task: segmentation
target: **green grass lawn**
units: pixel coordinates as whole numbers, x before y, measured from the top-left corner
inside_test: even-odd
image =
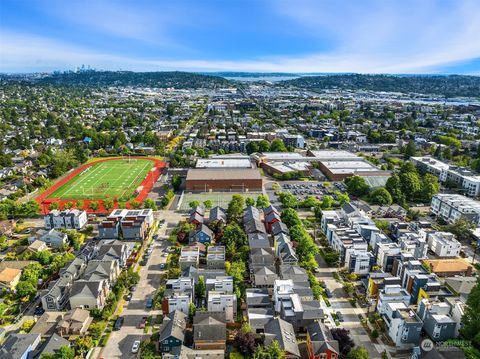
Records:
[[[122,201],[126,201],[132,198],[135,190],[141,183],[153,166],[153,161],[136,159],[128,160],[119,159],[100,163],[93,165],[62,186],[49,196],[49,198],[57,198],[65,200],[83,200],[87,199],[92,200],[101,200],[107,197],[116,197]]]

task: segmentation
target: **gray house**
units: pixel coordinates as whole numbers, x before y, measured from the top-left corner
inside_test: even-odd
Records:
[[[68,238],[66,234],[58,231],[54,229],[47,230],[39,229],[34,236],[29,237],[28,241],[31,245],[35,240],[39,240],[47,244],[47,246],[54,248],[60,248],[68,242]]]
[[[174,352],[177,350],[179,351],[184,341],[186,324],[187,319],[187,315],[180,311],[177,310],[172,312],[165,316],[160,331],[159,340],[159,344],[161,352],[164,353]]]
[[[264,326],[265,340],[265,345],[268,345],[275,340],[277,340],[280,346],[285,352],[285,358],[289,359],[292,358],[300,358],[301,357],[293,326],[289,323],[279,318],[277,318],[272,320]]]
[[[457,322],[449,316],[450,310],[450,305],[445,302],[441,302],[436,300],[422,299],[419,303],[417,312],[419,316],[423,321],[423,329],[433,341],[445,341],[456,337],[456,330]]]
[[[13,359],[27,359],[32,351],[33,351],[39,346],[41,339],[41,334],[20,334],[14,333],[9,335],[3,345],[0,349],[0,358]]]

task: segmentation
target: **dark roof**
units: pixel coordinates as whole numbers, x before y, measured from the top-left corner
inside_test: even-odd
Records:
[[[202,223],[204,222],[204,218],[203,214],[199,214],[198,212],[194,212],[192,213],[191,214],[189,220],[190,223],[194,221],[197,221],[198,223]]]
[[[252,206],[248,206],[245,210],[244,212],[243,219],[244,223],[249,221],[257,219],[260,220],[260,212],[256,207]]]
[[[344,212],[348,214],[352,213],[356,211],[356,209],[352,204],[348,203],[345,204],[341,207]]]
[[[226,216],[225,212],[221,207],[217,206],[213,208],[212,208],[209,213],[209,221],[211,222],[217,220],[226,222]]]
[[[282,220],[281,219],[279,214],[275,212],[269,212],[265,217],[265,222],[268,223],[274,223],[272,222],[276,221],[278,222]]]
[[[257,219],[253,219],[249,221],[248,221],[244,224],[246,233],[248,234],[253,233],[266,233],[266,231],[265,227],[261,221],[262,220]]]
[[[246,302],[248,307],[260,307],[271,306],[271,302],[268,290],[267,288],[249,288],[247,289],[246,290]]]
[[[249,323],[253,328],[258,329],[263,329],[265,325],[266,324],[271,320],[272,320],[274,316],[274,312],[272,308],[268,308],[248,308],[247,313]]]
[[[66,346],[70,347],[70,342],[55,333],[50,337],[48,338],[40,352],[40,356],[44,354],[54,354],[58,351],[59,351],[61,347]]]
[[[274,236],[280,234],[280,233],[289,234],[289,230],[285,223],[281,222],[277,222],[272,224],[272,233]]]
[[[334,340],[328,328],[322,323],[315,322],[307,327],[307,331],[310,337],[312,344],[314,356],[319,354],[323,353],[327,350],[329,350],[339,354],[339,346],[338,341]]]
[[[301,299],[301,303],[304,311],[303,314],[303,319],[306,320],[322,319],[324,316],[324,312],[322,308],[321,309],[320,301],[316,300],[306,301]]]
[[[264,267],[260,267],[254,271],[254,277],[255,285],[259,286],[260,285],[272,285],[273,287],[274,281],[279,278],[278,277],[273,266],[262,266]]]
[[[303,282],[308,281],[308,276],[306,270],[296,265],[286,264],[284,264],[279,266],[279,274],[281,279],[292,279],[295,283],[295,281],[299,281]]]
[[[279,213],[277,209],[272,205],[271,204],[267,207],[263,209],[265,216],[270,213],[272,212],[276,212],[277,214]]]
[[[191,209],[189,213],[191,217],[194,213],[197,213],[201,215],[202,216],[204,215],[205,209],[201,206],[196,206],[195,208]]]
[[[9,335],[0,350],[0,358],[13,359],[22,358],[28,348],[32,346],[32,350],[36,348],[40,341],[40,334],[20,334],[14,333]]]
[[[183,342],[184,340],[185,333],[184,333],[186,326],[187,315],[177,310],[176,311],[169,313],[164,319],[160,332],[159,340],[160,342],[172,336],[177,339]]]
[[[289,323],[279,318],[276,318],[267,323],[264,328],[265,332],[265,343],[266,345],[270,344],[273,340],[277,340],[282,348],[287,352],[300,357],[300,353],[293,326]]]
[[[217,313],[197,312],[194,318],[194,341],[226,341],[226,332],[225,313]]]
[[[422,357],[422,359],[465,359],[466,357],[464,353],[461,349],[454,347],[448,347],[443,349],[439,348],[434,348],[430,351],[425,353]]]
[[[269,248],[271,247],[270,243],[266,234],[262,233],[250,233],[252,234],[248,234],[248,240],[249,246],[251,250],[257,248]]]
[[[262,265],[271,265],[273,264],[275,260],[273,250],[270,248],[254,248],[256,249],[251,249],[250,257],[250,261],[251,265],[255,266]]]

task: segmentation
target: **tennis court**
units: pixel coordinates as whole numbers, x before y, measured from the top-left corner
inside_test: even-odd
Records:
[[[123,201],[127,201],[136,195],[135,191],[140,185],[154,165],[153,161],[141,159],[118,159],[95,164],[87,168],[52,193],[48,198],[53,198],[75,200],[101,200],[107,197],[114,198]]]
[[[226,209],[234,194],[238,194],[244,197],[245,199],[249,197],[254,198],[256,202],[258,196],[263,194],[260,192],[206,192],[202,193],[184,193],[183,199],[181,204],[179,210],[184,211],[190,210],[189,203],[193,201],[197,201],[201,203],[208,200],[212,201],[214,207],[219,206]]]

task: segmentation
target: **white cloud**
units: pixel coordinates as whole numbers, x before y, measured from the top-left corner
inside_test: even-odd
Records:
[[[56,69],[71,69],[81,64],[87,64],[100,69],[127,69],[137,71],[181,70],[200,71],[321,72],[400,73],[435,73],[456,64],[480,58],[480,15],[479,2],[465,1],[452,3],[442,2],[445,6],[439,7],[440,2],[432,0],[392,2],[387,0],[354,2],[344,9],[338,7],[342,2],[323,2],[295,0],[271,2],[279,15],[287,17],[297,26],[292,28],[323,38],[328,34],[333,42],[327,51],[299,56],[267,56],[239,61],[218,59],[214,61],[196,58],[177,60],[163,57],[153,58],[123,56],[104,52],[44,37],[0,29],[0,71],[7,72],[26,71],[48,71]],[[129,16],[127,8],[119,8],[103,25],[101,19],[106,15],[100,10],[91,20],[90,26],[122,36],[134,36],[148,40],[149,34],[156,26],[148,15],[142,20],[141,12],[133,12]],[[123,18],[124,29],[116,23]]]

